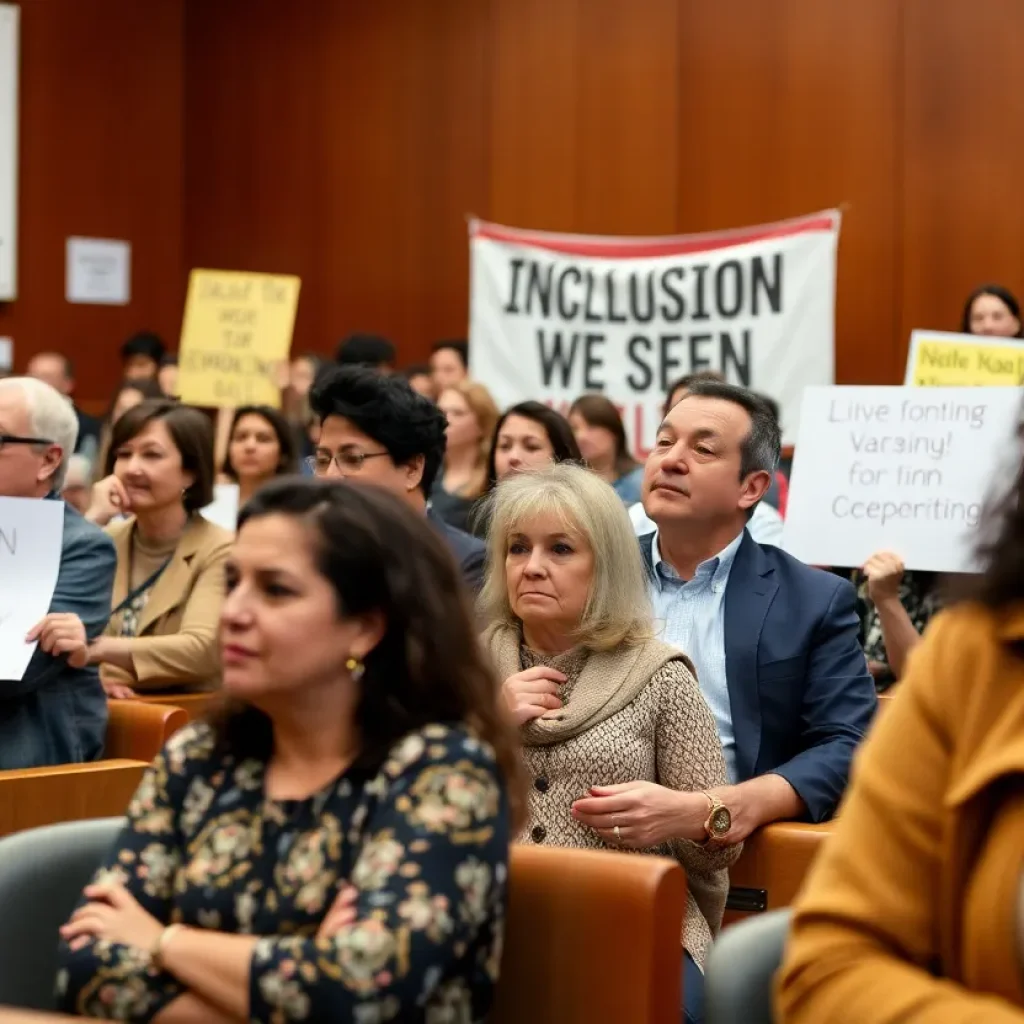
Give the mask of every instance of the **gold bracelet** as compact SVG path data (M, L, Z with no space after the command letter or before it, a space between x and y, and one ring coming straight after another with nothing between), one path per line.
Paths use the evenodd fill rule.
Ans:
M183 927L179 922L165 927L160 934L151 951L151 960L154 966L162 970L164 967L164 953L168 942L175 932Z

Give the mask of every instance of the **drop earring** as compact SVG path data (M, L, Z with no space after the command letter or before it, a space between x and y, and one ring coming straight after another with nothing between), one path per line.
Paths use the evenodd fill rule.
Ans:
M349 657L346 662L345 666L354 682L358 682L363 676L365 672L365 667L362 661L354 657Z

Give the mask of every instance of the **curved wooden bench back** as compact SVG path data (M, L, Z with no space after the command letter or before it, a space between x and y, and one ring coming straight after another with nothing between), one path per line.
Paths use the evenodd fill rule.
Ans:
M151 762L173 733L189 722L189 715L183 708L164 704L155 704L134 700L108 700L108 723L104 753L106 757Z

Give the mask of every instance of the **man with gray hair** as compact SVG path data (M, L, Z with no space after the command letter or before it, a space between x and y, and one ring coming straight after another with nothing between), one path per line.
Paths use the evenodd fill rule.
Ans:
M65 507L60 569L49 612L28 636L39 643L22 680L0 680L0 770L96 760L101 756L107 720L106 699L96 666L88 666L88 644L102 633L110 614L116 555L112 541L71 507ZM72 405L50 385L31 377L0 379L0 496L58 501L69 458L75 449L78 425ZM17 580L0 580L0 587L17 586Z
M657 531L639 538L661 639L682 649L694 661L702 691L716 718L731 784L708 792L707 840L725 845L741 842L757 828L772 821L802 818L820 822L832 816L846 786L851 760L877 708L875 690L860 643L854 588L847 580L802 563L775 546L756 543L746 526L769 487L780 455L780 429L774 413L762 398L743 388L717 381L694 381L680 401L666 413L645 468L641 500ZM617 802L604 808L625 829L633 812L631 794L598 798Z

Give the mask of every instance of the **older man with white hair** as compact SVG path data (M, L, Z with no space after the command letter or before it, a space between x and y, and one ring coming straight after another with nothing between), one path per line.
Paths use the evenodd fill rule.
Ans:
M71 507L65 507L61 563L49 613L31 632L28 639L40 641L22 680L0 680L0 770L88 761L101 757L107 718L106 699L96 667L87 665L88 644L102 632L110 615L116 556L112 541ZM0 379L0 496L58 501L66 469L76 443L78 428L75 412L64 396L43 381L26 377ZM16 580L0 580L0 587L17 586Z

